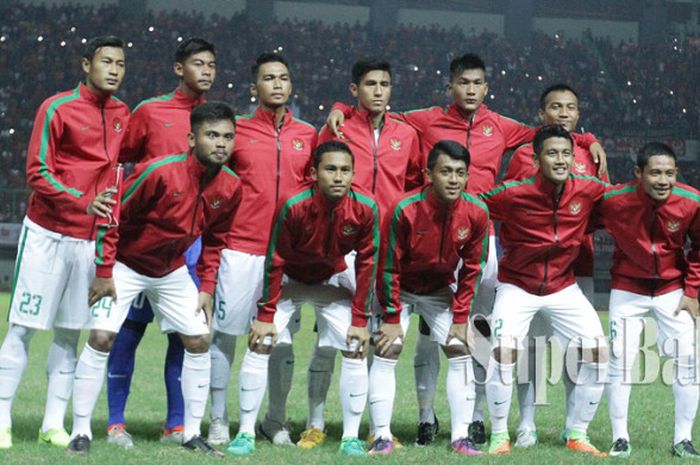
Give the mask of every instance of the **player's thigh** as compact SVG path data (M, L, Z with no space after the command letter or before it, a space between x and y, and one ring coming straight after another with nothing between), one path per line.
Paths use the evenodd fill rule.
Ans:
M589 349L598 348L607 346L599 317L596 311L577 285L574 284L558 292L543 297L543 306L549 317L554 332L563 348L578 347Z
M373 340L376 341L383 323L384 315L384 311L375 296L372 313L368 321L368 329ZM410 325L410 316L412 312L412 304L402 300L402 308L399 316L400 320L399 320L404 337L407 335ZM401 340L395 340L394 344L400 345L404 342Z
M248 333L252 322L257 314L257 303L261 296L262 292L264 265L264 256L225 249L222 254L216 291L213 328L217 331L233 335L242 335Z
M513 349L522 349L532 320L537 313L541 310L542 304L540 297L529 293L515 285L505 283L498 285L492 318L492 342L494 347L502 346Z
M152 306L156 317L163 332L176 332L186 336L197 336L209 333L205 311L198 312L198 301L199 291L189 275L186 266L183 266L162 277L149 279L148 287L144 291Z
M676 315L675 313L679 303L683 295L683 290L679 289L653 298L654 308L653 312L658 328L658 338L659 349L662 354L668 356L689 356L695 354L695 323L690 314L686 311L682 311Z
M121 326L125 320L129 311L131 304L139 294L148 284L148 278L136 272L121 262L117 262L113 268L113 277L117 298L116 302L110 297L105 297L99 301L90 308L90 314L89 329L106 331L118 333Z
M633 364L635 356L639 348L640 336L645 324L645 318L652 311L650 297L616 289L612 289L610 294L609 307L609 337L612 357L616 358L629 357L633 354L628 364Z
M95 246L95 241L76 241L64 244L66 257L70 257L67 261L67 280L64 293L60 301L54 324L57 327L72 329L81 329L89 327L91 317L88 305L88 293L89 287L95 276L95 266L94 262Z
M404 291L401 292L401 298L411 305L413 311L423 317L431 332L431 340L440 344L445 345L456 342L447 340L449 331L453 320L453 314L451 307L453 296L453 291L448 287L426 294L415 294Z
M337 301L324 302L324 305L314 305L317 320L318 332L318 347L330 347L342 350L349 350L350 348L347 343L347 334L352 322L351 300L347 299L341 299Z

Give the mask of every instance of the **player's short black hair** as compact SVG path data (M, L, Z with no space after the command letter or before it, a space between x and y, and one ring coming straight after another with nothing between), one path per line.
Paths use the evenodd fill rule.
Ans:
M636 166L642 171L647 164L650 157L660 155L668 156L672 158L676 167L678 164L676 154L670 146L661 142L649 142L642 147L638 153L636 162Z
M457 161L464 161L467 168L469 168L470 162L470 154L467 148L458 142L450 140L442 140L437 142L430 151L428 156L427 167L431 171L437 163L438 157L443 154Z
M233 108L224 102L216 101L210 101L197 106L193 109L190 115L190 126L192 132L196 132L204 122L215 122L223 120L231 121L235 125L235 112Z
M191 55L204 51L208 51L215 55L216 53L214 44L204 39L195 37L182 41L177 47L174 56L174 62L183 64Z
M573 88L566 84L562 83L557 83L546 88L542 93L540 97L540 109L544 110L546 103L546 98L550 93L555 92L566 92L566 91L570 92L575 96L578 101L579 97L577 93Z
M313 165L317 170L319 166L324 154L331 152L343 152L348 154L351 158L354 167L354 156L349 146L343 142L337 141L329 141L321 144L314 150L313 155Z
M281 54L275 53L266 52L259 55L256 59L255 64L251 66L251 75L252 81L250 81L254 83L257 81L258 73L260 66L267 63L278 62L284 65L287 69L291 76L290 68L286 60Z
M554 124L552 125L544 126L537 131L533 141L533 145L535 156L538 157L543 149L544 141L550 138L564 138L570 141L573 149L574 144L573 137L568 131L558 124Z
M485 62L477 55L472 53L465 53L465 54L452 60L449 67L450 81L460 77L465 70L479 69L486 72Z
M377 70L382 71L386 71L390 77L392 76L391 65L386 61L385 61L373 57L356 61L352 67L351 74L352 83L359 85L362 79L368 72Z
M98 49L105 47L112 47L124 49L125 43L121 38L113 35L104 35L100 36L94 37L87 41L82 57L86 59L90 62L92 62L94 56Z

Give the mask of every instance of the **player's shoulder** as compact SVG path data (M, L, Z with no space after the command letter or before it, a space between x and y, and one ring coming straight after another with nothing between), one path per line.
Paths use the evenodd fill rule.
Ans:
M371 210L377 210L378 208L376 201L373 194L366 190L358 186L353 185L348 193L349 198L354 202L358 204L366 207Z
M484 201L477 196L471 193L466 192L462 192L460 197L462 202L462 206L469 212L476 215L485 215L488 219L489 212L488 208Z
M678 182L673 186L672 195L686 199L696 204L700 205L700 191L693 187L684 183Z
M78 85L76 88L57 93L45 99L40 106L39 113L50 113L52 114L64 107L69 106L71 102L76 102L80 100L80 89Z
M292 116L292 123L295 127L295 129L303 133L310 134L317 134L317 128L313 124L295 116Z
M527 191L535 185L537 174L532 175L523 179L515 180L505 181L488 191L479 194L479 198L486 199L493 197L504 192L510 192Z
M399 196L393 201L390 211L392 216L398 216L405 214L406 210L414 209L427 200L427 193L428 191L427 186L421 186Z
M136 114L138 112L147 112L152 111L163 105L167 102L173 100L176 91L172 91L172 92L154 97L149 98L142 101L134 107L132 113Z
M516 159L516 157L525 157L532 158L533 154L534 154L534 150L532 142L529 142L522 144L515 149L513 155L513 159Z
M314 184L311 182L305 182L296 189L281 198L279 203L286 209L295 208L299 208L301 207L313 198L314 192Z

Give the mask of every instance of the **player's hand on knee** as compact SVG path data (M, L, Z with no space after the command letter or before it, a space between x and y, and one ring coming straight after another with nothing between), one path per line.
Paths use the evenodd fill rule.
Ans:
M90 285L88 293L88 305L91 307L105 297L111 297L115 303L117 299L117 296L113 278L105 278L95 277Z
M453 323L450 328L445 343L447 345L451 339L455 338L461 342L466 346L467 344L467 324L465 323L459 324Z
M357 356L365 357L368 351L370 335L367 327L350 326L347 333L346 342L348 349L347 351Z
M90 215L95 215L103 218L107 218L111 214L113 206L117 204L117 201L112 197L118 193L116 187L110 187L99 193L87 207L87 213Z
M345 138L341 129L344 123L344 115L342 111L338 110L332 110L327 119L326 123L329 129L337 139L345 139Z
M206 292L199 292L197 308L194 315L199 315L202 311L204 312L208 328L211 330L212 323L213 301L213 296Z
M259 320L255 320L252 325L249 335L248 346L251 351L259 353L269 353L271 349L277 342L277 332L274 323L263 322Z
M375 342L375 346L379 355L381 356L385 355L392 345L398 340L403 340L404 334L400 324L390 324L384 323L379 330Z
M686 311L690 313L691 317L696 318L700 317L700 306L698 302L698 299L683 295L674 314L675 316L679 315L681 311Z

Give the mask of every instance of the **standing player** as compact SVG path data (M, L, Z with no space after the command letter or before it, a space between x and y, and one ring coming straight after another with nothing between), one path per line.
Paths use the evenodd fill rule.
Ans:
M528 383L517 383L520 412L520 421L514 446L524 448L534 446L538 439L535 422L535 384L537 363L535 356L534 337L546 335L551 337L551 329L543 314L539 314L534 317L530 329L527 351L528 361ZM545 89L540 98L539 119L546 125L558 124L573 134L576 129L580 115L578 94L567 84L556 84ZM586 297L592 302L593 298L593 235L589 234L583 243L578 256L573 265L577 283ZM503 182L518 181L535 175L537 171L536 157L533 152L532 144L526 144L516 150L508 166ZM598 176L599 172L588 149L582 146L580 138L574 140L574 156L571 173L587 176ZM567 417L572 414L570 393L574 386L566 371L564 381L567 394ZM606 172L599 176L604 182L610 182Z
M92 259L97 219L92 215L105 216L112 204L107 187L114 177L113 171L129 116L128 108L112 96L118 89L124 77L125 67L124 42L115 36L102 36L88 40L81 63L86 79L73 90L57 94L44 101L37 113L27 155L27 183L33 189L21 233L9 314L9 329L0 351L0 450L12 447L11 426L11 406L23 373L27 365L29 344L36 330L55 329L47 361L48 391L45 414L39 433L39 442L66 448L69 438L63 426L65 411L71 394L76 360L76 350L81 329L88 325L87 286L96 273Z
M492 317L493 333L493 347L486 390L492 428L489 453L497 455L511 452L507 422L512 394L513 370L518 350L522 350L532 318L540 311L549 317L554 332L563 349L581 349L582 358L576 386L573 391L573 413L567 420L567 447L575 451L604 456L588 441L587 427L594 415L603 391L602 379L607 368L607 351L600 322L593 308L575 282L572 265L584 240L589 217L595 204L604 194L606 184L594 178L571 175L573 160L573 140L568 131L558 125L543 127L537 134L533 143L539 169L535 175L520 182L506 183L483 195L493 219L501 221L500 235L504 253L499 265L499 285Z
M455 141L440 141L430 152L427 165L429 184L399 199L384 217L380 269L380 278L377 285L382 321L375 338L377 350L371 367L369 389L370 411L376 430L370 454L390 455L394 447L390 426L396 386L395 368L402 346L401 340L408 329L411 312L419 313L429 325L433 339L440 344L448 359L447 394L451 412L452 450L465 455L482 454L467 436L476 398L472 359L467 346L467 327L469 314L487 257L489 223L488 210L482 201L464 192L468 178L469 152ZM455 287L455 270L461 261L461 265Z
M366 355L369 341L367 326L379 246L378 208L374 201L358 189L350 187L353 177L353 155L347 145L333 141L319 145L314 153L311 174L314 183L279 204L270 235L270 242L265 262L264 286L256 321L252 325L249 337L249 348L242 362L239 387L240 431L228 447L230 453L237 456L249 455L255 448L255 421L264 396L270 352L275 345L291 345L291 339L286 327L301 305L308 302L315 307L319 334L317 344L341 350L343 355L340 377L340 394L343 413L343 434L340 450L344 455L363 456L367 454L357 436L367 397L368 379ZM355 265L356 287L355 292L344 257L353 249L356 253Z
M68 449L70 453L83 455L89 452L91 437L90 419L102 386L108 354L117 331L125 319L132 302L141 291L153 302L162 330L179 334L185 347L182 375L182 392L185 404L183 447L215 456L223 456L200 436L200 425L206 403L210 373L209 340L209 324L211 320L213 296L221 250L240 199L240 183L236 175L225 166L233 148L235 114L230 107L222 103L207 103L194 108L190 117L189 152L157 159L148 164L140 164L126 183L120 211L121 221L119 228L101 229L96 244L97 276L90 286L91 332L75 370L75 386L73 400L73 433ZM203 250L196 270L200 278L199 293L187 271L183 253L202 234Z
M435 107L392 115L414 127L419 136L424 161L433 146L440 140L454 140L466 146L471 155L469 193L481 193L493 188L505 152L533 139L535 130L490 110L483 102L489 90L484 62L478 55L468 53L452 60L449 67L450 79L447 87L454 101L445 108ZM432 341L427 325L421 320L414 362L419 409L419 422L416 444L425 445L432 443L438 430L438 425L433 406L440 361L437 344ZM488 316L491 312L496 284L497 258L493 229L490 236L489 261L482 276L481 291L476 298L474 313ZM485 443L485 438L481 400L483 396L483 381L477 384L477 403L470 437L477 443ZM597 141L587 135L582 142L585 147L590 145L596 159L600 158L600 169L605 170L605 157ZM335 132L340 134L338 130L345 117L341 111L334 111L329 118L329 127ZM484 381L486 369L478 363L474 367L477 380ZM485 320L481 318L476 320L480 330L488 337L489 331L488 325L481 325ZM335 104L336 109L349 112L350 108L341 104Z
M281 55L266 53L259 56L252 68L251 94L260 101L255 113L238 118L235 148L230 165L241 177L243 196L240 212L234 220L222 255L219 284L216 291L215 333L212 342L211 417L209 440L212 444L223 444L229 442L229 427L226 408L226 395L235 348L236 336L248 333L256 312L256 303L262 291L264 257L268 244L267 232L271 227L276 203L297 189L304 181L311 163L311 154L317 142L317 131L310 125L294 117L286 105L292 91L291 76L287 62ZM286 422L286 403L293 375L294 354L290 346L281 345L273 351L269 364L270 386L268 411L259 431L276 445L293 445ZM298 326L298 315L292 329Z
M171 94L142 101L134 110L121 148L120 162L146 162L160 156L178 154L188 150L187 135L190 131L190 114L193 108L204 102L205 93L211 88L216 76L215 50L214 45L200 38L191 38L180 43L176 50L174 60L174 72L181 79L178 86ZM147 326L154 319L150 303L142 294L132 307L112 346L108 362L107 394L109 410L108 431L108 442L127 448L134 447L131 435L126 431L124 414L134 368L135 353ZM182 444L184 407L180 382L184 348L177 334L169 333L164 372L167 396L168 413L161 441ZM202 243L198 239L184 255L191 277L199 284L195 269Z
M700 193L694 188L677 182L678 167L675 153L666 144L651 142L642 148L637 158L634 181L608 190L599 209L600 221L615 239L610 300L610 334L612 350L607 390L613 442L609 455L627 458L632 452L627 426L628 408L632 379L632 369L639 349L640 335L646 316L653 316L657 323L659 352L674 359L675 369L672 389L675 400L675 427L672 452L678 457L700 458L691 442L692 428L698 405L697 363L695 341L695 322L700 314L698 307L698 289L700 285ZM691 244L688 253L683 250L686 243Z
M389 63L375 59L357 61L352 68L352 80L350 87L352 95L357 98L357 107L350 112L343 127L344 140L351 149L356 161L353 183L375 196L381 215L389 210L395 198L423 184L420 148L415 130L408 125L394 120L387 115L386 108L391 97L392 83L391 67ZM309 365L308 384L309 417L307 421L307 428L302 434L298 446L310 449L321 443L325 436L323 410L334 366L336 352L334 348L316 345ZM334 139L330 130L324 126L319 136L319 141L323 142Z

